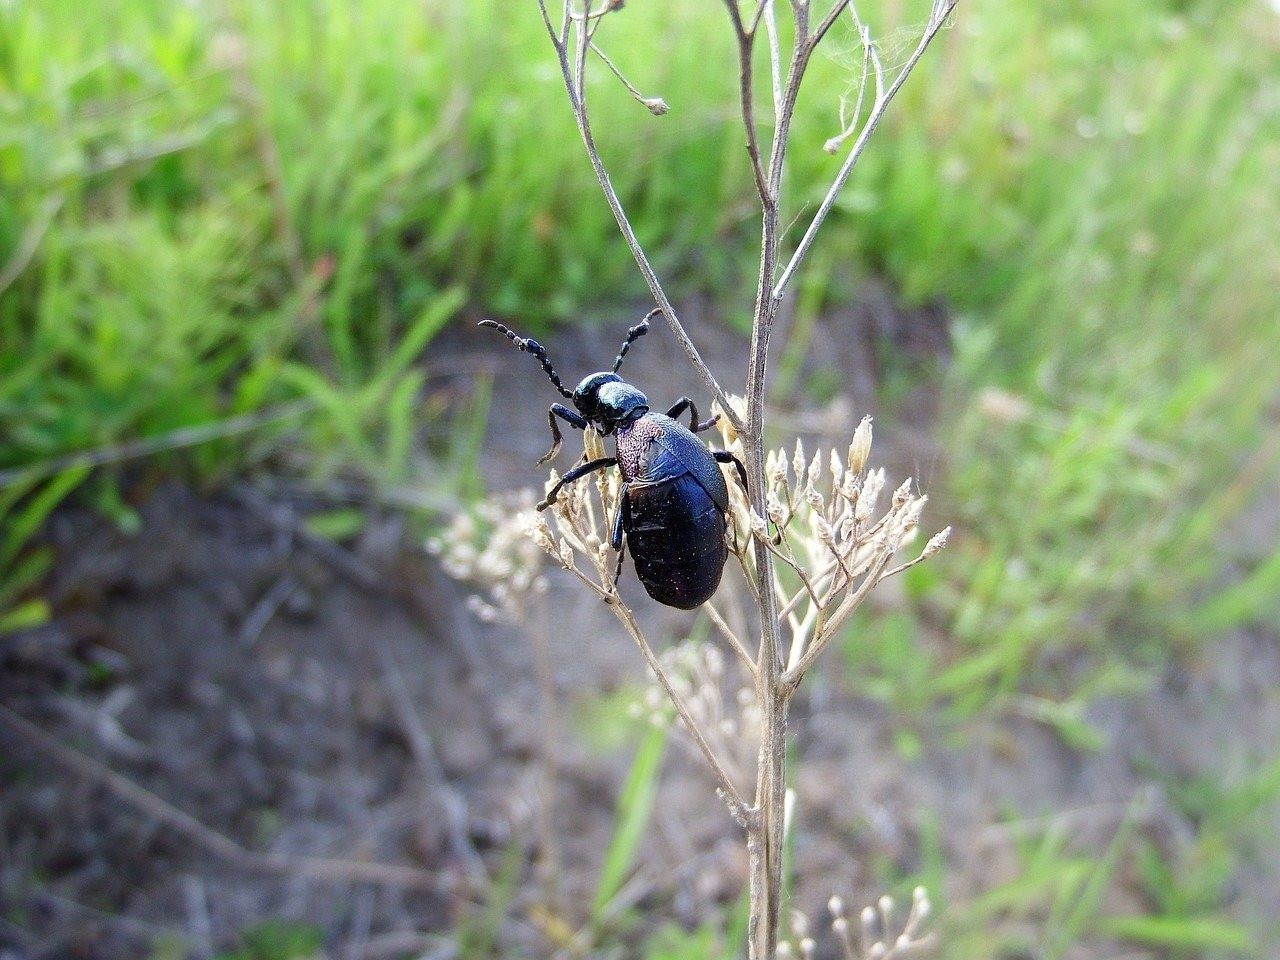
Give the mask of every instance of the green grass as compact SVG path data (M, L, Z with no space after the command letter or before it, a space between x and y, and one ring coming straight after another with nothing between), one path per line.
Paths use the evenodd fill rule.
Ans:
M182 5L152 0L0 4L0 631L37 623L46 613L37 589L52 557L30 546L46 514L75 489L126 528L134 521L121 485L176 474L211 487L258 467L392 484L446 485L456 498L478 495L475 422L460 440L445 435L447 412L424 401L421 353L464 304L541 329L644 294L581 151L549 49L533 8L498 1ZM1263 2L965 2L884 123L799 279L797 335L874 271L914 303L943 302L953 310L955 355L943 378L942 454L928 517L958 530L947 553L910 573L902 610L855 623L848 649L856 689L893 706L904 755L917 753L926 724L1030 712L1081 751L1101 746L1086 717L1097 696L1135 696L1175 657L1205 656L1220 632L1275 617L1280 552L1236 549L1229 527L1276 478L1275 374L1280 358L1280 22ZM600 70L591 88L598 140L639 234L677 295L711 295L727 323L742 325L753 290L754 214L723 11L690 4L633 3L607 22L600 41L639 88L671 103L671 114L653 119ZM1197 822L1206 868L1192 877L1129 838L1119 871L1146 891L1146 916L1108 919L1110 936L1187 955L1234 948L1212 877L1235 868L1251 840L1207 816ZM839 161L823 153L857 62L851 33L839 27L800 104L783 220L814 208ZM1086 928L1106 879L1075 850L1027 847L1018 890L1001 892L1028 916L1057 916L1056 950ZM925 4L888 0L862 4L893 62L912 44ZM779 389L825 396L837 385L801 382L799 350L779 347ZM113 462L138 439L159 451L126 472ZM1254 811L1275 802L1268 780L1245 791ZM90 473L75 457L89 451L110 464ZM438 455L424 470L424 439Z

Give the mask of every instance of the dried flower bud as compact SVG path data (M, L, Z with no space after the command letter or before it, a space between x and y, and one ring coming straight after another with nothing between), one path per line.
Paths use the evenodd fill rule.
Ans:
M947 526L941 531L933 536L928 542L922 552L922 559L927 559L939 553L947 544L951 531L951 527Z
M849 472L854 475L861 475L865 466L869 454L872 441L872 417L866 416L861 421L855 432L848 451L847 467Z
M910 501L902 511L900 522L904 528L911 528L917 525L922 514L924 507L928 500L927 497L921 496Z
M786 458L781 451L771 451L770 456L769 477L771 487L782 487L786 485L788 474L788 466Z
M836 450L830 450L829 465L833 477L832 486L832 490L836 491L840 489L844 468L843 464Z
M802 955L806 960L810 960L814 955L816 947L814 939L810 937L805 937L800 940L800 948Z
M911 495L912 478L907 478L894 493L892 500L893 507L896 508L900 507L907 502Z
M766 503L766 507L770 518L777 526L781 526L785 515L785 508L775 493L771 491L767 494Z
M566 539L562 538L559 544L559 559L562 565L567 569L572 569L574 565L573 549Z
M801 439L797 438L791 465L793 473L796 478L797 483L801 482L805 476L807 461Z
M824 506L824 497L812 486L808 486L805 492L805 498L808 504L816 511L821 512Z
M639 101L655 116L662 116L669 112L670 108L666 101L660 97L655 97L651 98L643 98Z
M808 933L809 929L808 917L801 911L792 909L791 918L791 928L793 935L799 938L805 937Z
M884 470L880 469L869 472L859 492L855 509L855 518L860 523L866 522L873 514L878 496L884 485L885 479Z
M830 546L834 546L835 540L835 534L831 525L824 518L817 516L814 523L819 541L825 545Z
M601 435L594 427L588 426L584 431L584 446L587 460L593 460L602 458L607 456Z
M820 453L815 453L809 464L807 474L807 484L812 487L820 479L822 466Z
M767 522L752 508L750 511L750 524L752 532L756 535L763 538L767 535Z
M1000 424L1012 424L1027 419L1033 410L1031 404L1022 396L995 388L988 388L981 393L978 399L978 408L984 415Z
M712 402L711 413L718 415L717 428L723 439L725 448L732 446L739 438L731 420L722 404L717 400ZM730 393L727 397L729 404L740 420L745 420L745 398Z
M874 908L868 905L861 910L860 918L864 933L868 939L878 939L878 928L879 924L878 917Z
M829 900L827 905L829 911L834 918L840 918L844 916L844 901L837 895L833 895Z

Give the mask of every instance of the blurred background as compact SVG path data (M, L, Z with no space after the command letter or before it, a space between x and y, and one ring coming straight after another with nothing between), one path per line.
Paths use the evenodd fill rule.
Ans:
M474 322L490 315L542 340L566 381L608 365L625 330L652 305L590 172L533 2L8 0L0 20L0 957L200 958L582 956L717 958L742 955L742 840L676 736L631 716L644 701L642 661L612 620L561 571L532 572L511 520L542 482L550 387L535 363ZM833 892L854 906L927 885L944 958L1280 957L1280 10L1273 0L965 0L892 107L796 282L772 354L771 441L843 447L863 414L877 418L872 461L928 493L927 527L954 526L951 546L864 608L795 710L794 904L820 929ZM593 116L605 163L693 338L728 389L743 383L759 221L738 118L733 42L721 4L634 0L605 24L598 41L642 92L672 106L654 118L593 62ZM857 36L841 23L814 62L798 109L783 215L805 223L840 163L821 149L858 93ZM710 402L665 329L657 327L629 356L627 374L664 408L682 394ZM928 15L922 0L863 0L887 66L906 59ZM710 636L705 620L650 603L627 570L621 588L661 647ZM545 575L546 592L509 589Z

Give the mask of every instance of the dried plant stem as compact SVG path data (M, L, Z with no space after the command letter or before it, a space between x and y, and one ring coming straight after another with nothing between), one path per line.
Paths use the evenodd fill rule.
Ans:
M718 783L718 789L735 819L741 822L747 822L750 810L678 694L639 626L631 610L614 596L609 599L612 610L639 648L645 660L676 709L684 726L707 761Z
M816 24L810 23L811 2L792 2L792 50L783 64L773 0L757 0L746 18L740 0L724 0L737 46L741 117L755 188L761 203L760 260L743 409L731 403L682 327L630 223L597 150L587 108L585 69L589 52L595 52L641 102L640 94L593 42L606 15L622 7L613 0L602 0L593 13L593 0L565 0L557 27L544 0L537 5L557 56L572 109L591 164L624 239L670 327L736 433L747 473L748 499L754 518L769 517L764 434L766 373L771 334L784 293L892 99L954 9L957 0L934 0L927 26L914 53L886 89L881 58L850 0L831 0ZM895 504L895 526L885 529L874 553L860 560L836 550L831 516L822 518L824 538L835 557L815 560L818 570L806 576L789 542L785 554L770 543L762 525L751 537L751 560L736 550L759 613L759 645L753 655L714 607L707 606L712 622L747 666L754 684L762 731L753 804L747 806L672 686L631 613L612 590L604 566L596 583L568 559L563 563L607 602L641 651L718 780L720 791L746 832L750 877L749 956L754 960L773 960L778 946L786 788L786 733L789 702L802 678L860 602L884 575L895 551L918 516L900 513L910 499L904 488ZM874 101L860 131L862 93L850 127L827 143L833 150L858 131L854 144L795 250L780 270L782 180L795 106L812 54L844 11L849 8L863 49L863 88L873 67L876 82ZM763 152L755 102L754 43L762 24L768 42L773 120L767 159ZM775 557L799 573L804 585L780 610L782 586L774 567ZM781 639L784 615L793 633L785 660ZM797 502L791 502L780 535L793 518ZM807 599L810 605L803 618L793 611Z
M206 852L245 870L304 877L331 882L368 882L431 890L444 894L456 892L456 887L447 879L417 868L394 864L326 858L249 850L224 834L213 829L95 759L67 746L7 707L0 706L0 722L59 763L78 775L101 785L119 799L175 831Z
M741 427L726 395L682 325L631 225L596 147L587 109L584 73L589 36L584 20L590 16L591 2L587 0L581 21L572 17L567 0L560 32L555 30L546 7L546 0L537 1L558 59L568 95L587 154L610 209L646 283L672 332L680 343L690 361L736 427ZM576 34L576 43L572 55L568 41L569 26L572 21Z

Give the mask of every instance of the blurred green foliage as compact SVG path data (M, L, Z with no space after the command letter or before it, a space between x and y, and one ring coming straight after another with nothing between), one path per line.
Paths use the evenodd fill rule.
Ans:
M801 320L851 296L867 273L883 274L909 303L946 303L953 313L954 355L944 379L935 519L958 528L948 552L910 573L902 610L853 624L847 651L854 685L893 706L910 756L923 723L1003 710L1032 715L1083 751L1099 745L1086 714L1096 696L1141 691L1170 652L1193 657L1216 632L1275 615L1280 557L1273 544L1237 544L1229 530L1275 477L1275 371L1280 365L1280 22L1263 0L1075 0L1054 4L968 0L898 99L823 233L798 289ZM69 456L147 440L156 466L214 483L288 448L304 469L394 484L408 480L418 427L441 412L423 405L419 353L465 302L540 327L644 294L585 160L534 8L498 0L173 4L162 0L0 3L0 631L38 622L45 610L33 590L51 559L27 544L51 509L90 474ZM754 285L755 211L736 107L732 45L720 11L693 4L634 2L607 22L599 41L638 87L671 103L670 115L654 119L597 70L592 110L605 160L643 241L676 294L711 294L729 323L742 323ZM1147 916L1105 916L1106 934L1146 946L1238 954L1252 940L1220 912L1244 817L1202 820L1192 870L1127 837L1120 848L1150 894ZM1053 951L1088 929L1114 862L1086 862L1052 836L1028 842L1021 879L974 906L973 917L1055 917ZM842 25L815 63L797 115L784 218L801 230L840 161L820 151L856 90L856 39ZM884 0L861 4L891 66L914 44L924 4ZM1273 803L1280 785L1267 776L1245 785L1205 784L1214 801L1253 813ZM440 475L475 496L474 428ZM129 510L110 479L87 486L99 507L127 524ZM778 370L785 389L801 387L798 354L786 353ZM197 444L183 430L232 424ZM973 934L973 955L993 955L996 941Z

